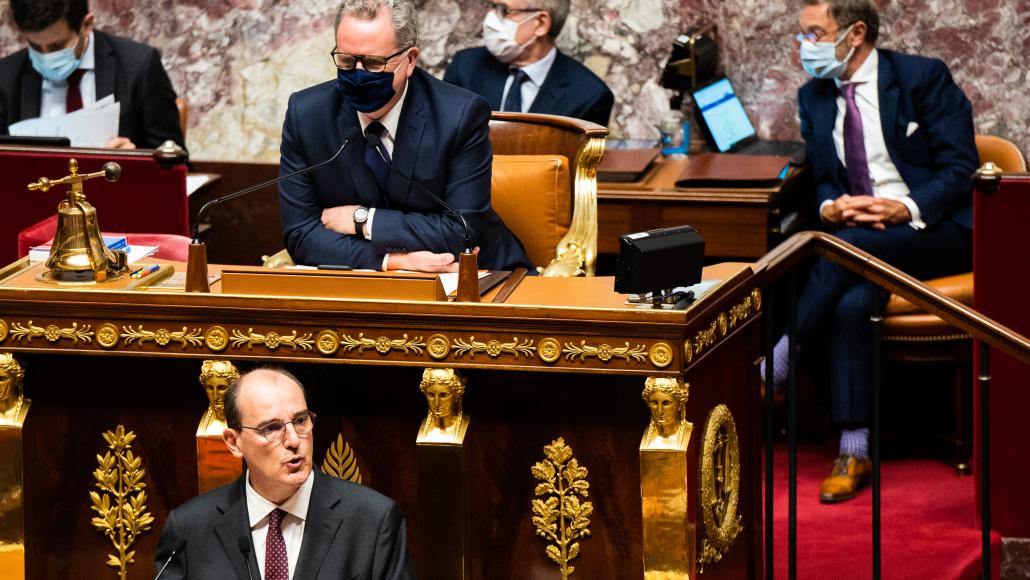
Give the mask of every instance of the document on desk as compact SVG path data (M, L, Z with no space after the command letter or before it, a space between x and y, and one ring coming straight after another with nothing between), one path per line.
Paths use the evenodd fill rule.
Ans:
M10 134L16 136L47 136L68 137L73 147L102 147L111 139L118 135L120 111L120 103L116 102L113 95L109 95L90 106L70 113L53 117L27 119L10 125L8 129Z

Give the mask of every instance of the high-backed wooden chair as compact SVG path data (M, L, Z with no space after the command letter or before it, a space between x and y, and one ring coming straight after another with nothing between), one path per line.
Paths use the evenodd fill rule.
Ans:
M180 97L175 100L178 114L180 127L184 142L185 141L188 124L188 114L189 108L188 101L184 98Z
M494 155L491 199L493 207L524 245L531 260L545 276L593 275L597 249L597 191L596 170L603 153L607 128L590 122L561 116L494 111L490 123L490 136Z
M905 362L946 363L953 366L954 425L948 437L956 447L956 464L962 472L968 471L968 459L971 446L971 411L972 349L969 335L955 328L936 316L926 312L896 295L891 295L885 310L883 329L884 353L888 359ZM976 144L981 165L992 163L1003 172L1024 172L1028 170L1027 160L1015 144L1001 137L976 135ZM973 305L973 276L970 272L926 281L928 285L969 306Z

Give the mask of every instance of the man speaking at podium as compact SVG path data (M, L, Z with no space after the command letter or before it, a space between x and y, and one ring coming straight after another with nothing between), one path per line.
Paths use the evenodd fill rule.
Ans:
M463 251L466 234L461 221L427 193L427 189L464 216L471 228L481 267L498 270L530 266L525 251L490 205L492 155L488 127L490 108L481 97L436 79L418 67L417 13L412 0L344 0L337 11L333 57L338 79L292 94L283 126L280 175L286 175L331 158L356 127L367 138L348 145L337 160L328 167L281 181L280 200L285 246L296 263L312 265L330 264L377 270L457 271L456 255Z

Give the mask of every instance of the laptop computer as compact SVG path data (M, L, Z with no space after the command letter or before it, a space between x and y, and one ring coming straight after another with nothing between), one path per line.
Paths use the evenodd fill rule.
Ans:
M776 155L790 157L792 165L804 164L805 156L804 144L799 141L772 141L759 139L757 133L732 85L727 77L722 77L707 85L696 89L690 92L695 104L696 116L709 145L713 150L724 153L736 153L748 155Z

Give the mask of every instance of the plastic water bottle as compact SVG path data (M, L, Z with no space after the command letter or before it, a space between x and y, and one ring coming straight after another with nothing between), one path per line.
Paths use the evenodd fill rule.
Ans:
M690 126L689 121L683 120L679 112L671 110L665 114L658 126L661 138L661 153L665 158L681 159L686 157L690 141Z

